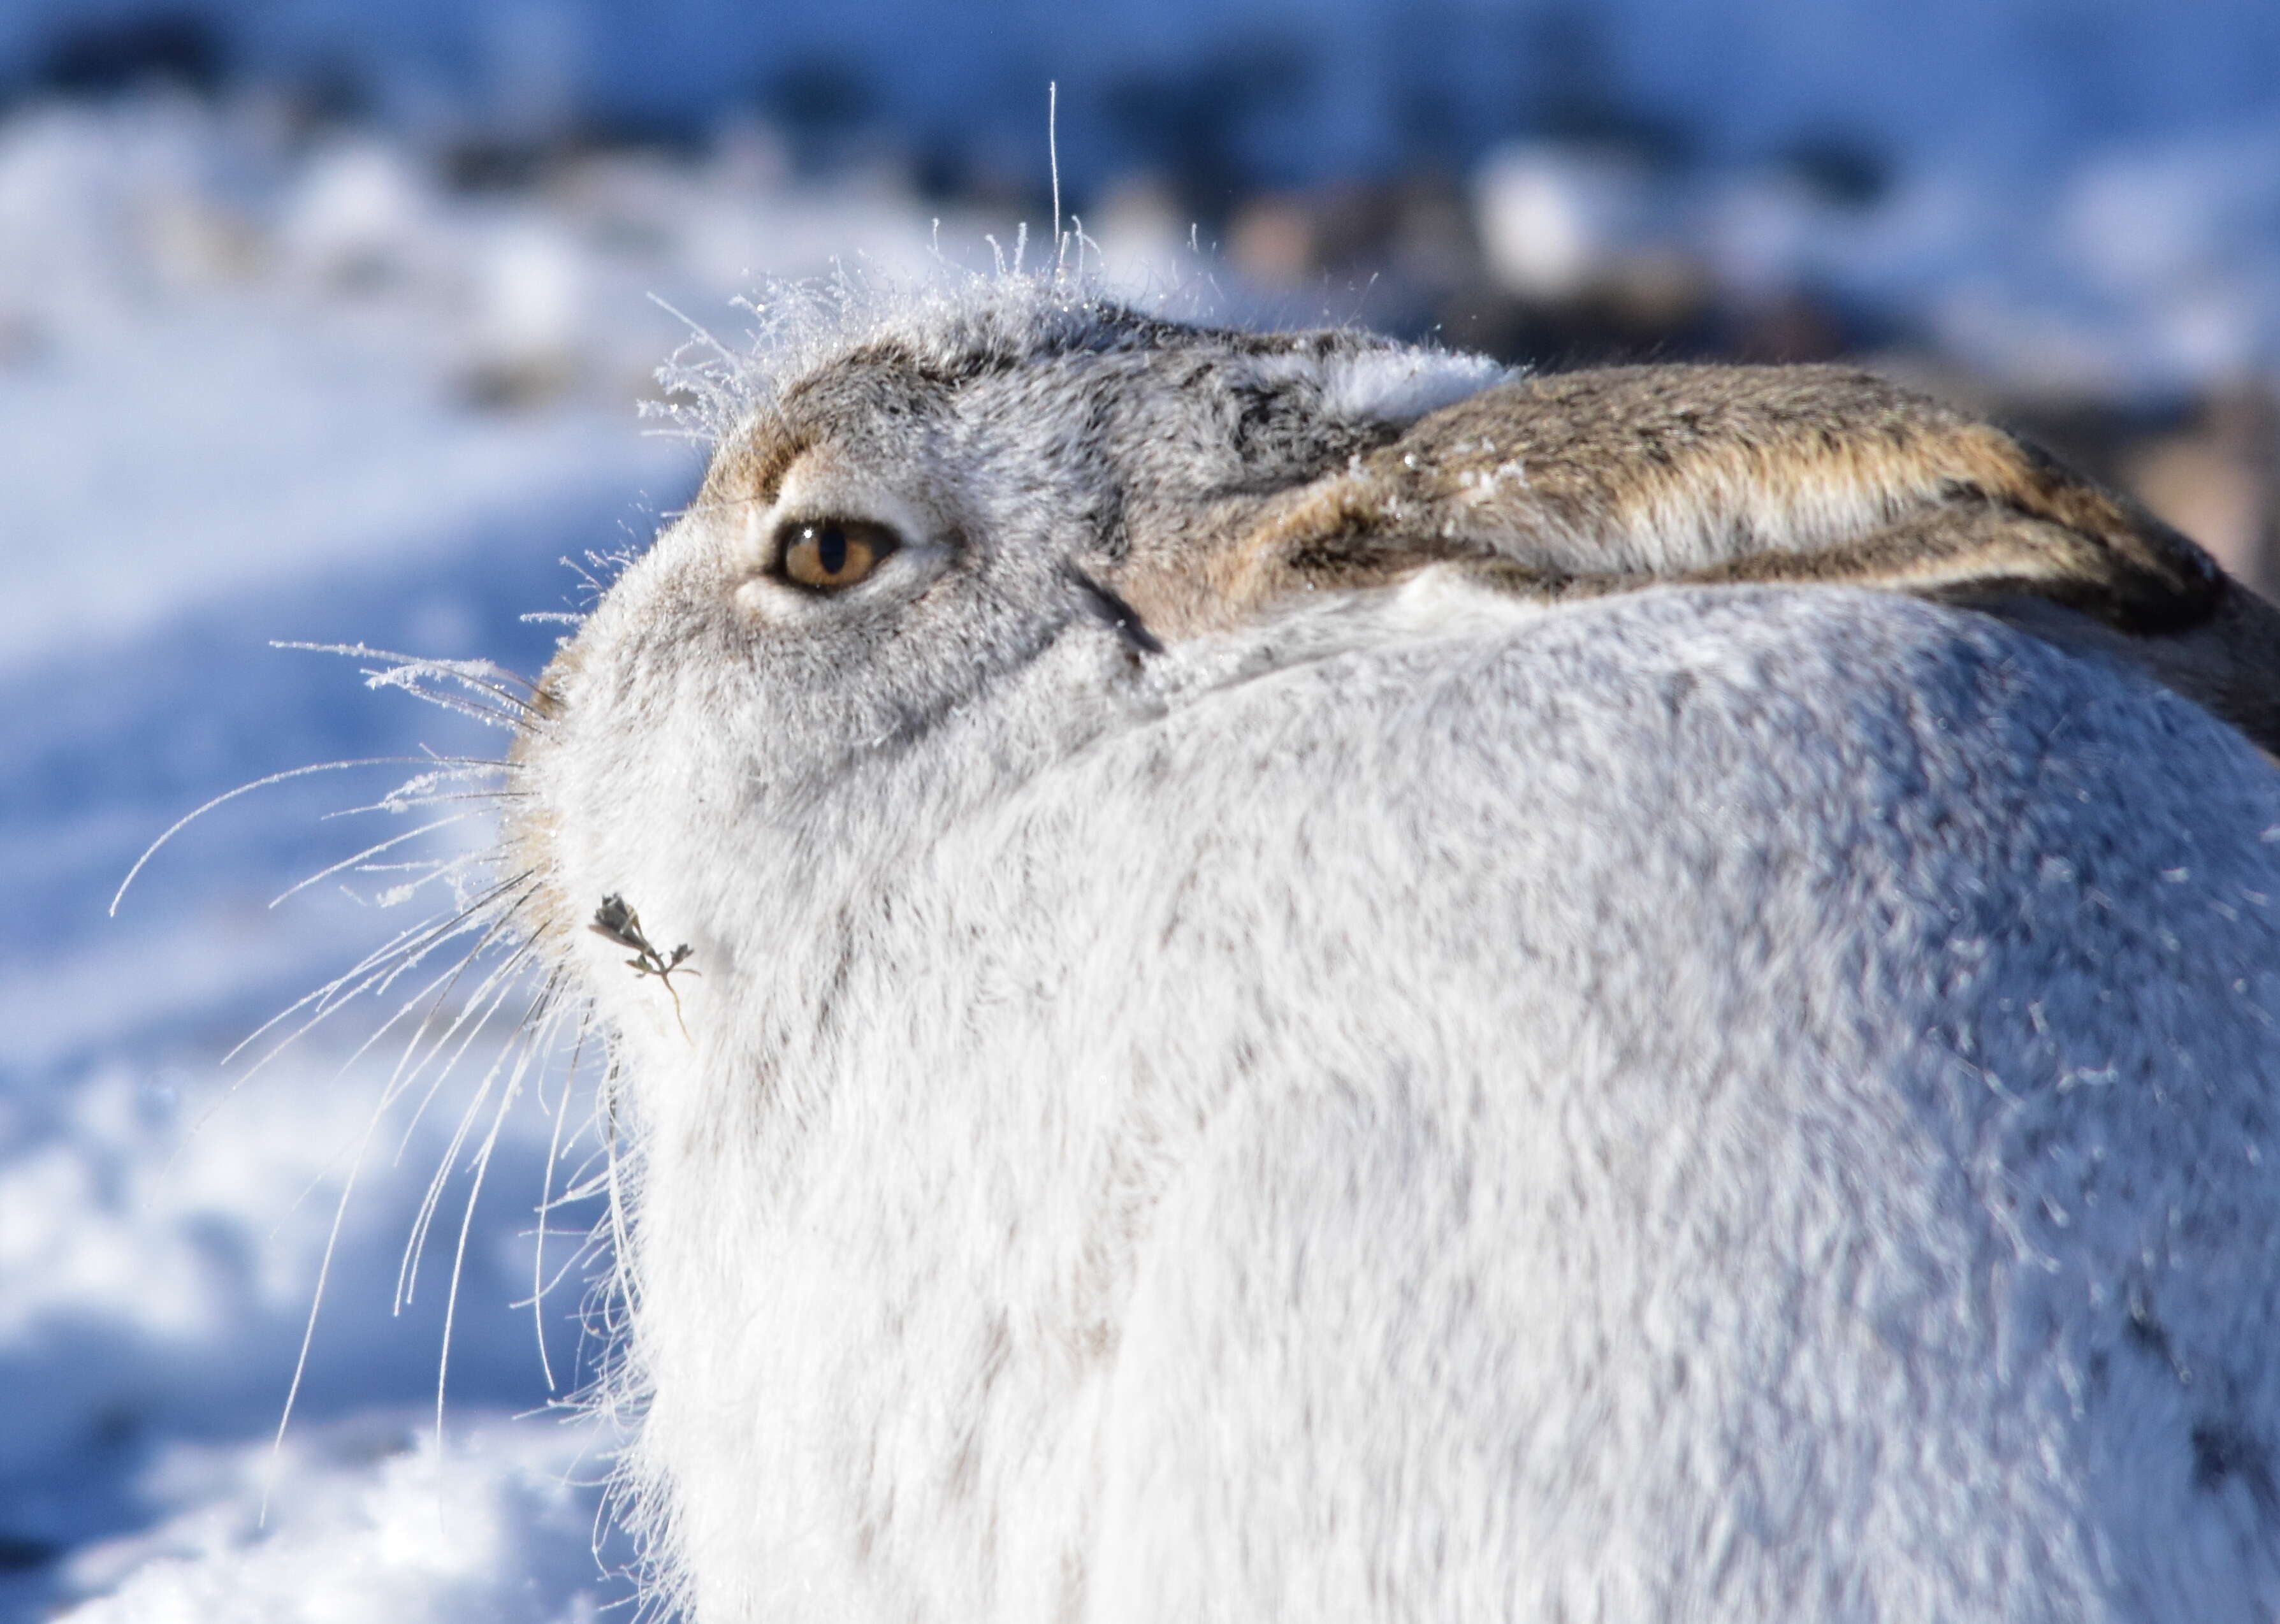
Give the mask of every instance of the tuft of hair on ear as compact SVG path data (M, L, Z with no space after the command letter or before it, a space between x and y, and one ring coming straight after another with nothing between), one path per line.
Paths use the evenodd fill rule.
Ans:
M1326 356L1322 366L1321 402L1327 413L1345 419L1405 427L1429 413L1523 375L1525 369L1509 367L1487 357L1422 348L1370 346Z

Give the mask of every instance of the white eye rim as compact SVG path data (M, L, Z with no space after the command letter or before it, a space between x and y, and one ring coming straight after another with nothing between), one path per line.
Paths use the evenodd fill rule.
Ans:
M782 575L780 560L773 555L774 531L784 525L822 521L801 517L773 522L770 530L769 550L748 567L734 593L737 606L750 615L775 623L806 623L849 612L859 605L889 606L912 600L947 573L955 558L955 550L943 543L914 538L900 531L898 543L864 578L843 587L822 589L794 582ZM828 516L843 522L853 516L842 513Z
M953 527L931 504L920 504L875 469L850 462L828 449L805 452L786 471L772 501L750 508L737 548L741 575L735 598L747 613L776 623L798 623L867 605L889 606L918 595L949 569L958 551ZM788 581L782 573L782 538L792 525L836 521L878 525L899 543L868 575L843 588L817 588Z

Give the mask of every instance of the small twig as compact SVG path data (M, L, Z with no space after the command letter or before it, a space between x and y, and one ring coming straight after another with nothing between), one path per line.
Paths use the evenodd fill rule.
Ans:
M680 944L666 955L652 945L641 928L637 912L618 894L606 895L589 925L589 929L634 953L626 962L639 975L657 976L667 991L685 1040L689 1038L677 992L670 980L676 973L695 975L701 974L685 965L693 950L688 943Z

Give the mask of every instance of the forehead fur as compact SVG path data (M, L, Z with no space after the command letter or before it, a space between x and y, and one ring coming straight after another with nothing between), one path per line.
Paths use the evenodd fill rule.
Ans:
M1260 334L1182 321L1115 302L1085 282L1067 277L1010 275L916 287L856 281L781 286L748 307L759 319L750 349L735 352L705 335L660 373L661 381L688 398L665 413L720 448L797 417L800 399L825 388L845 389L867 375L910 397L912 387L948 391L1063 358L1121 357L1143 364L1157 357L1244 365L1261 387L1306 386L1324 417L1398 427L1503 380L1507 369L1484 358L1406 344L1352 327ZM869 404L883 404L890 393L883 389Z

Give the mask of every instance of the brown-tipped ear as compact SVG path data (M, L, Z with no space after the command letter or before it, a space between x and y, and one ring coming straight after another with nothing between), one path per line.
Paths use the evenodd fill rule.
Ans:
M1396 440L1323 478L1264 501L1216 536L1197 536L1180 569L1138 569L1118 590L1172 638L1240 623L1281 599L1392 585L1432 565L1452 566L1495 589L1549 600L1681 582L1821 584L1889 589L1994 612L2056 643L2068 623L2085 627L2070 643L2130 659L2274 750L2280 730L2280 614L2229 579L2199 548L2126 498L2104 490L2014 436L1869 374L1837 368L1638 367L1508 381L1422 418Z
M1991 505L1941 508L1911 515L1845 549L1800 559L1792 555L1759 554L1678 578L1695 583L1830 584L1899 591L1991 614L2068 651L2130 664L2234 726L2268 755L2280 760L2280 610L2218 570L2211 590L2168 595L2133 569L2098 573L2114 555L2092 539L2051 520ZM1605 583L1578 581L1570 589L1606 590Z
M2133 639L2127 652L2158 680L2233 724L2271 758L2280 765L2280 609L2238 582L2228 580L2215 612L2200 625L2176 635Z
M1779 558L1784 579L1864 581L1868 558L1887 585L1923 591L1986 574L2033 580L2036 589L2129 632L2191 625L2214 609L2222 576L2203 551L2128 500L2103 490L2020 440L1873 375L1838 368L1685 367L1610 368L1506 383L1425 417L1398 439L1270 508L1242 545L1358 583L1381 557L1386 579L1423 562L1472 557L1505 558L1552 580L1608 575L1663 581ZM2018 533L1982 527L1905 526L1916 516L1992 512L2044 522ZM1254 563L1245 578L1275 579L1283 572Z

